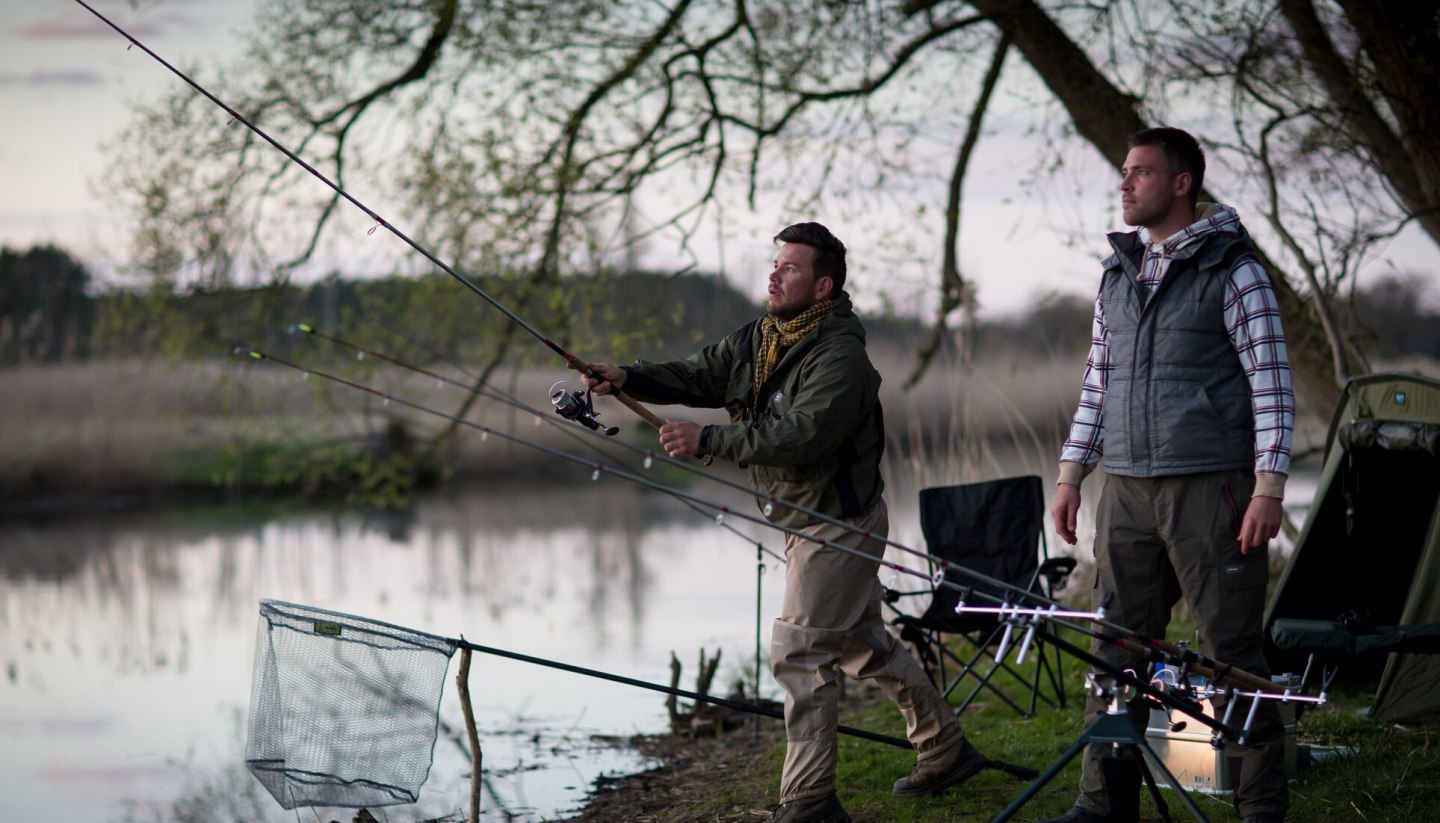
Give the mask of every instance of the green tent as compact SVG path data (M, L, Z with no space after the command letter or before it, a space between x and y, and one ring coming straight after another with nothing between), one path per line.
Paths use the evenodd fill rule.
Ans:
M1378 373L1355 377L1347 383L1329 428L1321 478L1307 518L1266 612L1267 638L1276 619L1344 620L1348 624L1381 627L1440 624L1440 381L1412 374ZM1440 654L1382 652L1338 659L1341 679L1351 683L1377 683L1372 715L1387 722L1440 720ZM1302 672L1306 654L1269 644L1268 652L1273 672Z

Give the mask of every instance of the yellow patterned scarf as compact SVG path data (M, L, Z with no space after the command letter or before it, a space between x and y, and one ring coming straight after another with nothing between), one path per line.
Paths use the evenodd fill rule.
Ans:
M761 322L762 339L754 373L754 386L757 395L765 382L771 375L785 351L806 335L818 327L835 302L828 299L817 303L788 321L781 321L772 315L766 315Z

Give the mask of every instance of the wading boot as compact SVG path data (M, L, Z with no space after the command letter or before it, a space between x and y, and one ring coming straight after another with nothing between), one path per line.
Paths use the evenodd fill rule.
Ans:
M980 753L968 740L963 740L950 751L939 756L919 761L910 775L895 782L892 794L899 796L914 796L939 793L950 787L964 782L985 768L990 760Z
M851 823L851 818L841 805L836 795L833 793L823 797L807 798L781 803L764 823Z

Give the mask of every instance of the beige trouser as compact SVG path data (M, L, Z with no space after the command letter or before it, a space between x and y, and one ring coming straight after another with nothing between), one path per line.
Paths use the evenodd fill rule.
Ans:
M887 630L880 616L882 588L877 578L878 560L885 553L883 539L888 533L888 512L882 499L868 514L846 521L871 538L833 524L821 524L803 530L812 540L788 535L786 589L781 615L774 623L771 655L774 676L787 693L785 714L787 749L781 784L781 802L828 795L836 790L837 734L839 691L836 668L855 679L874 678L906 718L908 737L922 760L947 752L965 737L952 711L909 652ZM857 547L864 557L816 541Z
M1263 650L1263 619L1269 555L1263 548L1241 556L1236 536L1253 491L1255 477L1245 470L1147 479L1107 476L1097 509L1096 604L1108 593L1114 594L1106 619L1151 637L1164 638L1173 606L1183 596L1197 622L1201 652L1218 661L1263 677L1269 673ZM1262 701L1248 745L1225 744L1236 784L1233 801L1242 816L1264 812L1284 815L1289 802L1283 758L1284 730L1274 701ZM1089 745L1083 761L1078 806L1104 815L1111 802L1100 762L1107 746ZM1091 652L1117 667L1145 671L1142 661L1097 638ZM1087 725L1105 711L1105 704L1092 694L1086 702ZM1132 720L1141 729L1149 711L1131 709ZM1250 703L1244 699L1232 717L1244 719Z

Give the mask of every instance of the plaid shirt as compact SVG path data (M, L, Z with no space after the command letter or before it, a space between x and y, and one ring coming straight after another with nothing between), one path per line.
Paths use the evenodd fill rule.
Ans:
M1266 272L1255 260L1247 258L1234 268L1227 284L1223 315L1227 330L1249 383L1255 430L1255 474L1270 474L1284 476L1288 473L1295 404L1287 353L1276 299ZM1101 459L1104 427L1102 404L1109 377L1115 366L1110 357L1109 337L1101 298L1097 296L1092 327L1092 342L1084 373L1080 400L1059 461L1080 464L1082 477L1094 469ZM1146 248L1140 280L1152 295L1166 274L1173 253L1215 232L1238 229L1240 220L1232 208L1221 206L1160 244L1151 244L1147 228L1138 229Z

